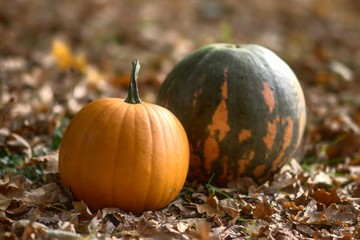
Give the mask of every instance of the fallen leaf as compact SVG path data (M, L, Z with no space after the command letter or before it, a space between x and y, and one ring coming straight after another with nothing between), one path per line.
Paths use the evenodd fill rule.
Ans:
M263 197L261 202L260 202L255 205L255 209L253 215L255 219L265 219L263 220L269 219L274 212L274 211L271 206L267 198L265 197Z
M69 44L62 40L58 39L54 39L52 43L51 54L54 58L60 70L65 71L70 70L68 69L73 69L80 73L84 73L85 72L88 65L86 57L84 53L82 53L74 54Z
M74 207L75 213L77 214L80 221L86 221L90 220L94 218L94 214L92 214L90 210L87 206L83 201L77 202L79 201L74 201L76 202L72 202L72 204Z
M231 199L227 198L226 199L220 200L219 205L225 212L227 214L233 219L237 219L239 216L239 208L237 203L235 199Z
M207 204L209 204L212 208L217 209L218 209L219 205L218 207L219 202L218 198L214 195L211 195L207 197L207 202L206 200Z
M51 52L52 55L55 59L57 63L60 70L64 71L70 69L72 66L73 68L74 60L74 59L72 51L67 43L59 39L55 39L52 43L52 47Z
M0 210L6 210L9 206L11 204L12 200L11 198L8 198L0 194Z
M177 230L182 233L184 233L188 228L189 227L188 224L182 222L178 222L176 225Z
M11 198L15 200L17 199L21 199L25 191L31 188L31 181L23 176L24 175L17 175L19 176L14 176L6 177L3 179L2 184L0 182L0 194L1 194L9 198Z
M287 209L296 210L300 211L304 210L304 206L302 205L296 205L295 202L291 201L290 202L286 201L282 202L283 207Z
M32 155L32 149L28 141L24 138L18 134L10 131L10 130L5 128L1 128L0 131L0 146L2 145L10 149L10 151L18 153L21 153L25 154L24 158L25 162L27 162L31 159Z
M42 186L38 188L30 190L25 192L24 196L25 197L21 200L26 203L30 206L35 205L39 205L45 204L43 205L54 203L66 203L69 199L63 194L59 188L56 183L50 183Z
M198 214L205 214L207 216L212 217L216 215L221 217L225 215L225 214L224 210L215 208L208 204L209 203L205 203L203 204L193 204L196 206Z
M340 199L338 195L337 194L335 189L331 190L331 192L327 192L327 191L323 189L319 189L315 191L312 196L315 200L326 205L327 207L331 205L333 203L339 203L340 201Z

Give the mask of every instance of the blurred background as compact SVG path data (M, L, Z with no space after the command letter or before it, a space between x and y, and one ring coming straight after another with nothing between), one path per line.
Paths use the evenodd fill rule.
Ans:
M186 0L182 1L154 0L99 0L79 1L63 0L43 1L3 0L0 9L0 81L1 87L0 127L23 137L35 153L42 153L57 149L64 128L70 119L84 104L98 97L125 97L132 60L139 59L142 66L139 76L139 81L142 100L154 102L161 84L174 65L192 51L206 44L220 42L243 44L250 43L260 44L273 50L292 67L304 88L308 110L308 122L306 134L299 153L300 158L310 161L317 159L340 161L358 161L360 141L359 135L360 113L359 77L360 55L360 2L355 0L330 1L326 0L289 0L285 1L241 0Z

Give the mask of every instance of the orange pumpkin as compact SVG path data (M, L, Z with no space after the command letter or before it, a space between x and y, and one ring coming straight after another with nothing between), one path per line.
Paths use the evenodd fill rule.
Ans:
M137 77L140 66L138 61L134 61L128 96L126 99L108 98L95 100L84 107L73 119L65 132L59 151L59 167L61 182L70 188L76 199L83 200L91 207L97 209L108 207L118 207L124 210L138 213L148 210L160 209L170 203L179 193L185 181L189 164L189 146L186 134L179 120L169 110L154 104L141 102L138 92L137 83Z

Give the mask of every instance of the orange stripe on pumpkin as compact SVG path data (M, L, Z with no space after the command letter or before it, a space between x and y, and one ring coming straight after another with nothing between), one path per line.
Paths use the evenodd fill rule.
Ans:
M290 116L285 118L282 118L281 123L283 125L287 124L285 129L283 138L284 140L281 150L277 158L273 161L272 165L272 169L277 169L282 163L283 157L285 154L285 150L290 146L293 134L293 122Z
M228 169L229 160L228 156L224 156L222 160L221 160L222 162L223 172L221 176L219 177L219 181L224 182L228 182L233 178L231 174L229 174Z
M272 121L267 123L267 132L265 136L264 135L263 140L268 150L271 150L274 144L277 131L277 124L279 120L279 117L277 117Z
M270 87L268 83L267 82L263 82L263 87L262 94L264 98L265 102L269 109L269 112L272 113L275 107L275 99L273 93L273 92Z
M216 110L212 118L212 124L208 126L209 132L210 132L210 136L214 137L216 132L218 131L219 133L219 141L223 140L228 132L229 132L230 128L228 124L228 112L225 100L221 100L221 101Z
M212 117L212 124L208 126L209 132L210 132L210 136L215 136L215 132L219 130L219 141L223 140L226 134L230 131L230 127L228 125L228 111L226 103L227 97L227 75L225 75L225 78L222 86L221 87L222 99L219 104ZM227 72L228 71L223 72L226 74Z
M211 163L217 159L219 155L220 151L219 146L217 142L213 137L210 137L206 139L204 147L204 159L205 157L204 165L206 170L208 174L211 173L211 167L212 169Z
M220 152L218 142L222 141L230 130L230 128L228 125L228 111L226 103L227 97L227 67L224 71L225 77L224 81L221 87L222 98L214 113L212 117L212 124L208 125L209 136L205 142L204 151L205 163L205 167L208 172L211 171L211 163L217 159Z
M245 129L241 130L241 131L238 136L239 141L241 142L246 140L251 137L251 133L248 129Z
M254 169L253 174L256 178L258 178L262 176L264 172L265 168L265 164L260 164L262 165L259 165Z
M282 119L282 124L287 124L287 126L284 133L284 137L283 150L285 150L291 143L292 138L293 134L293 120L289 117Z
M242 159L238 161L238 174L240 175L244 173L246 169L248 164L250 163L250 160L248 159Z
M247 167L250 162L254 157L255 156L255 152L253 151L251 151L246 153L241 157L243 158L238 161L238 175L239 175L243 174L246 170Z

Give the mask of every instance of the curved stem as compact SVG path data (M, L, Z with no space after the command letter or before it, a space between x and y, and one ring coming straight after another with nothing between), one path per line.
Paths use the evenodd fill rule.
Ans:
M125 98L125 102L132 104L137 104L142 102L139 95L137 81L138 74L140 69L140 65L139 60L134 60L132 63L132 71L129 86L128 91L128 95L126 99Z

